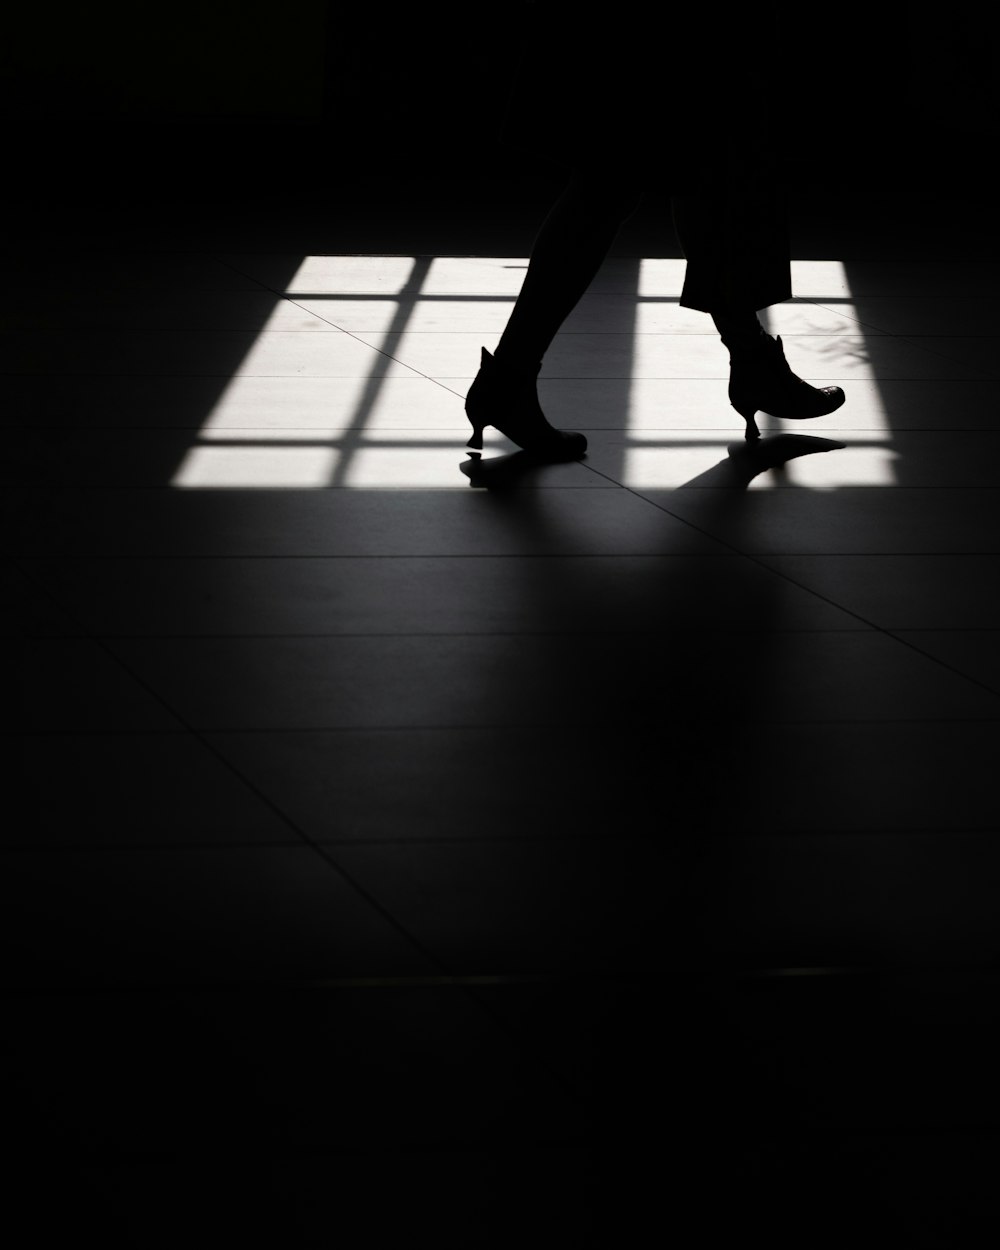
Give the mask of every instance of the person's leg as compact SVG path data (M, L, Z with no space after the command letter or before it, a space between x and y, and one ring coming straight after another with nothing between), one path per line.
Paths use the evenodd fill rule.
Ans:
M494 355L482 348L481 366L466 398L466 412L474 428L469 447L482 447L482 428L491 424L524 449L552 459L578 459L588 446L582 434L556 430L546 419L538 401L536 383L542 360L562 324L589 286L605 258L621 226L636 208L642 193L638 185L620 171L603 168L577 172L549 212L535 240L524 281Z
M535 240L522 287L494 356L508 363L537 366L566 318L589 287L609 251L624 221L636 210L642 190L620 170L597 169L577 172L548 214Z
M710 314L721 339L731 356L758 348L762 341L769 338L754 309L745 308L741 311L727 310L716 310Z
M688 262L680 304L710 314L730 357L729 400L746 422L748 438L760 437L754 417L759 410L781 419L807 419L831 413L845 401L840 387L814 388L793 373L786 361L781 340L766 334L756 312L791 297L789 250L782 197L760 188L744 192L738 184L717 184L712 193L675 197L673 208L678 237Z

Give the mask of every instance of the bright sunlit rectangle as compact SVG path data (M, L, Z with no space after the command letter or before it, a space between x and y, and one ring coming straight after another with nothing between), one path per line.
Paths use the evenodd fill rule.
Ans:
M282 332L290 323L286 309L277 310L226 386L172 481L177 488L431 488L464 486L459 466L467 457L463 398L483 345L495 342L525 275L525 258L327 256L305 258L284 293L302 306L304 333ZM602 292L615 302L618 332L561 334L542 379L554 395L589 386L591 454L585 464L626 488L696 485L728 456L728 445L742 436L742 422L727 403L728 359L708 316L679 307L683 260L609 261L588 294L599 313ZM749 482L748 489L795 486L811 489L891 485L896 479L888 422L863 328L855 318L846 268L840 261L794 261L795 299L761 314L769 331L783 335L792 369L818 386L834 381L856 389L856 406L811 423L757 417L763 435L782 432L834 438L840 429L848 446L831 454L802 456ZM635 300L634 334L622 333L622 300ZM573 403L564 399L558 423L570 426ZM599 406L605 394L613 408L602 431ZM513 450L501 441L487 446L486 455ZM329 333L313 333L315 317L330 325ZM356 333L336 325L356 321Z
M191 449L173 480L174 487L189 489L278 488L314 489L328 486L339 455L333 448L282 448L254 446L234 447L199 446Z

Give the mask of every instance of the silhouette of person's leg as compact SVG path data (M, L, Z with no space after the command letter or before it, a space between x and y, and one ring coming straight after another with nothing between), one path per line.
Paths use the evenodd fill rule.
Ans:
M793 373L786 362L781 341L767 334L757 317L757 311L791 298L790 263L783 199L766 186L766 161L756 166L752 148L735 159L724 177L716 178L713 185L695 195L676 196L673 202L675 226L688 263L680 304L709 313L730 355L729 401L746 421L748 439L760 436L754 418L758 410L786 420L810 418L831 413L845 401L840 387L814 388Z
M769 338L754 309L744 309L739 311L727 310L718 310L710 313L724 345L728 348L730 355L753 349L759 345L762 339Z
M623 222L633 213L641 197L641 186L618 170L602 167L577 171L548 214L535 240L524 282L494 355L483 348L480 369L466 397L466 411L474 430L468 446L481 449L483 427L491 424L522 448L549 459L575 459L586 453L587 441L581 433L559 431L549 424L538 402L536 383L542 360L558 330L591 283L607 255Z
M600 168L576 173L548 214L536 238L521 291L495 353L495 358L511 366L536 367L542 360L556 333L592 282L622 226L638 206L642 190L629 178Z

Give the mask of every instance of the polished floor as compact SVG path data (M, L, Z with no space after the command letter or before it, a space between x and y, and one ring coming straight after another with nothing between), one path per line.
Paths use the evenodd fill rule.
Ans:
M553 422L588 434L582 462L539 467L497 435L474 457L462 404L482 346L494 347L524 272L532 196L510 216L376 213L310 233L290 214L150 232L109 225L43 253L27 246L10 259L4 305L4 621L15 686L2 860L10 1138L20 1158L15 1188L40 1233L99 1226L104 1245L385 1246L422 1233L439 1246L635 1246L699 1220L698 1244L755 1234L780 1247L992 1245L999 1096L997 754L1000 705L1000 322L995 244L974 229L925 240L892 196L852 220L804 211L796 224L795 298L767 314L797 373L848 393L842 410L808 424L761 419L762 442L748 446L726 396L727 359L706 317L678 307L683 264L654 207L629 227L547 358L539 390Z

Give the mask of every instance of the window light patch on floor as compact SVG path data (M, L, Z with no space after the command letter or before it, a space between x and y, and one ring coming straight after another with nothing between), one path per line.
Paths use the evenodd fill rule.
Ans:
M524 277L524 261L509 258L366 256L307 256L276 301L289 302L329 331L275 334L288 320L272 316L225 389L171 482L176 488L467 488L459 467L468 455L462 397L470 379L428 366L419 353L446 344L447 334L481 335L485 345L495 342ZM625 372L621 388L611 403L627 410L609 414L613 460L597 454L601 431L593 431L590 464L607 477L633 489L695 485L742 440L743 425L726 398L727 359L708 318L678 307L685 262L661 258L607 265L586 298L619 300L615 358ZM786 333L791 366L819 385L835 380L864 393L864 419L836 455L805 455L751 480L748 489L796 486L812 489L892 485L896 479L888 425L844 266L840 261L794 261L795 301L761 314L771 333ZM698 381L695 408L688 395L680 421L667 407L652 426L639 394L645 383ZM760 432L837 438L821 421L783 422L760 415ZM658 309L677 326L677 333L644 333ZM339 376L344 359L364 361L366 376ZM631 332L623 333L622 300L636 302ZM486 445L486 455L513 450L497 437ZM564 355L585 340L567 333L561 345ZM339 364L325 375L323 352Z

